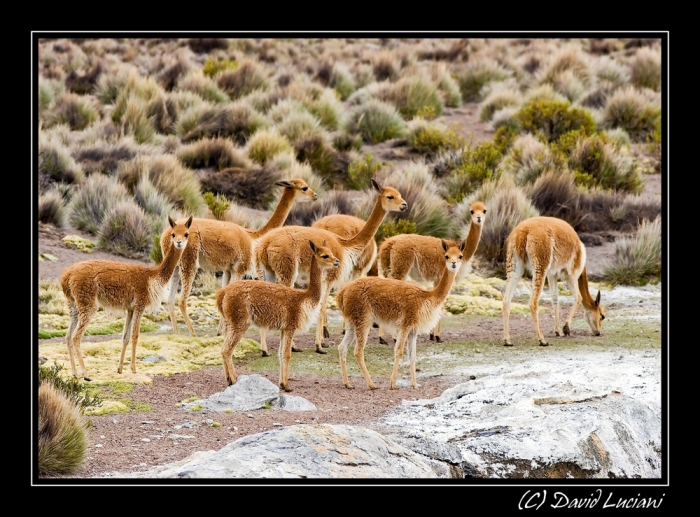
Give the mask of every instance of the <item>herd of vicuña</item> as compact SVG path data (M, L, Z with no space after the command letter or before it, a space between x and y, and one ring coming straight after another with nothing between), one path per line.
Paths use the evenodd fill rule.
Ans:
M269 330L279 330L279 387L289 392L289 364L292 351L301 351L292 340L315 325L315 352L326 354L328 331L327 308L329 294L335 290L338 309L343 319L343 337L338 349L342 381L347 388L353 388L348 377L346 359L348 347L354 343L354 356L369 389L376 389L365 363L364 352L370 328L379 326L379 342L387 344L383 334L390 331L395 338L394 361L389 387L396 390L399 365L405 349L410 363L411 384L416 390L416 344L419 334L429 334L430 339L441 343L440 324L446 299L453 286L464 279L481 238L487 210L483 201L470 203L471 224L462 242L418 234L400 234L376 243L375 234L389 212L405 212L409 206L397 189L371 181L377 199L367 220L344 214L327 215L309 226L283 226L294 203L315 201L318 196L301 178L275 182L284 189L274 213L258 231L224 221L191 217L175 222L170 216L160 239L163 260L156 266L137 265L118 261L86 260L65 268L59 280L69 308L70 319L66 342L73 376L77 378L76 358L82 379L89 380L80 347L87 325L99 307L126 311L121 350L117 371L121 375L127 346L131 340L131 371L136 374L136 351L141 319L146 310L159 307L165 297L174 334L178 332L174 304L181 280L179 309L191 336L196 336L194 325L187 312L187 302L198 269L223 273L222 284L216 294L216 306L220 317L217 335L224 335L221 352L226 385L236 384L237 378L232 359L234 350L251 325L259 330L262 356L269 356L266 337ZM511 303L519 280L528 269L533 279L529 307L540 346L549 345L539 324L538 303L545 279L549 285L554 313L555 336L570 336L571 323L580 303L593 334L599 337L605 313L599 290L595 298L590 294L586 269L586 249L573 228L563 220L551 217L532 217L517 224L506 240L506 281L502 308L505 346L512 346L509 321ZM573 295L573 306L561 328L557 281L564 280Z

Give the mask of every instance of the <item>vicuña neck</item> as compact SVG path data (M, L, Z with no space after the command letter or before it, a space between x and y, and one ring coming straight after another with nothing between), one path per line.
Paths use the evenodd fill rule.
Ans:
M291 209L294 202L295 193L295 189L289 188L285 188L279 201L272 215L265 224L264 226L257 230L254 231L248 230L252 238L257 239L261 237L271 230L282 226L284 223Z
M578 279L578 285L579 289L582 299L582 303L585 308L589 310L595 309L595 302L590 294L589 289L587 278L587 274L585 265L581 274Z
M381 198L378 198L372 212L361 230L354 237L347 239L340 239L340 240L346 248L355 247L360 247L364 248L367 244L374 236L387 213L381 205Z
M309 278L309 283L307 288L306 295L312 302L316 303L320 301L322 293L322 271L320 270L315 254L311 260Z
M479 243L482 231L482 227L483 225L472 222L466 239L466 245L463 254L463 263L471 259Z
M162 261L155 269L155 276L158 283L164 285L168 283L172 276L175 268L178 264L180 258L184 249L178 249L175 245L171 243L170 252L164 257Z
M450 269L446 268L441 277L438 283L431 292L431 298L435 300L438 303L442 303L449 293L452 287L456 272Z

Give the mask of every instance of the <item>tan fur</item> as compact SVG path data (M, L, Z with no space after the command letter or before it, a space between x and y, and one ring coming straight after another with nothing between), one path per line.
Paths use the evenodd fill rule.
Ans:
M254 280L243 280L231 283L217 291L217 308L225 325L225 337L221 352L224 366L226 380L229 386L236 383L237 377L232 360L233 351L248 328L252 323L262 329L277 329L281 331L279 352L280 366L280 386L286 391L291 391L288 382L288 371L293 335L298 331L306 331L317 320L326 285L322 277L339 267L340 262L326 245L316 246L312 240L307 245L312 253L309 284L306 289L301 290L279 284Z
M408 339L412 387L417 390L415 367L416 355L415 347L417 335L430 332L440 318L444 302L451 289L456 275L462 265L463 253L466 247L466 241L459 246L448 246L447 242L442 241L443 254L440 263L445 264L440 280L432 290L426 290L412 283L400 280L377 277L363 277L348 283L339 290L337 296L337 303L341 313L345 319L347 328L344 338L338 348L343 382L347 388L353 388L348 379L346 365L347 350L352 341L356 344L354 354L368 386L372 389L376 389L364 362L364 349L369 331L374 321L398 334L394 352L394 365L391 377L391 389L397 389L396 384L399 362L403 354L404 346Z
M412 234L400 234L384 240L379 247L377 258L379 276L402 280L410 280L431 289L440 279L444 271L442 260L444 254L441 244L441 239L436 237ZM471 222L466 240L467 246L463 254L462 265L454 282L460 282L469 270L467 264L471 259L480 241L486 210L485 204L479 200L470 204ZM440 342L440 321L430 334L430 338ZM460 246L457 242L445 239L449 246ZM383 336L383 329L379 328L380 342L385 343Z
M122 373L123 362L130 335L132 344L131 357L131 371L136 374L136 347L138 340L142 315L147 309L156 307L160 304L164 289L170 279L183 252L187 248L193 217L177 224L169 217L170 226L167 232L168 252L158 266L151 267L114 261L98 260L82 261L66 268L61 275L60 283L68 305L71 320L66 335L66 340L73 376L77 378L75 359L76 355L80 365L82 378L89 381L80 348L81 340L90 320L100 306L113 310L125 310L126 316L122 337L123 345L117 373Z
M325 229L300 226L287 226L273 230L261 238L256 249L256 262L258 270L258 278L275 281L291 287L298 275L308 272L312 255L306 244L310 239L316 242L326 241L327 245L340 262L340 267L328 272L325 279L328 285L321 306L320 322L326 321L326 307L329 290L343 285L350 278L358 258L375 234L379 226L389 211L405 211L407 204L396 189L389 187L381 187L373 179L373 186L379 193L374 209L359 233L350 238L343 238ZM323 325L317 325L315 345L317 353L326 353L323 349ZM261 344L265 350L265 332L261 330Z
M570 335L570 324L581 302L586 312L585 317L594 335L599 336L602 328L602 322L605 317L605 309L600 303L600 290L594 300L589 291L586 272L586 249L573 228L566 222L560 219L551 217L533 217L523 221L516 226L508 237L506 245L506 262L507 280L503 299L504 341L505 346L512 346L509 328L510 303L518 282L526 267L532 274L532 292L529 306L540 345L544 346L548 345L540 327L538 315L538 301L546 278L549 285L555 316L555 335L561 336L557 282L561 276L571 290L574 300L574 304L563 328L563 335Z
M367 221L351 215L341 214L333 214L323 217L312 224L312 228L321 228L332 232L345 239L350 238L358 234ZM354 264L349 280L353 280L366 275L375 262L377 255L377 244L373 237L367 244L362 252L357 258ZM324 336L326 336L327 328L327 321L318 322L324 326Z
M174 302L180 277L182 282L182 287L179 308L191 335L196 336L193 324L187 313L187 302L198 268L212 272L223 271L222 286L226 285L232 280L242 279L246 273L255 277L254 250L257 241L271 230L283 225L295 201L309 202L318 198L316 194L301 178L285 181L279 181L274 184L285 188L274 212L265 225L257 230L250 230L230 222L195 217L192 224L190 243L181 258L176 271L172 278L168 309L174 333L178 334L177 323L174 310ZM169 245L167 230L161 237L161 247L165 255Z

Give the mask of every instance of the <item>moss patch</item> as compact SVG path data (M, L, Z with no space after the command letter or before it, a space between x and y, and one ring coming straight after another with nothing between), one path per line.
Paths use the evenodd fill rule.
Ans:
M89 240L76 235L66 235L62 240L64 243L85 253L92 253L95 247L95 243Z

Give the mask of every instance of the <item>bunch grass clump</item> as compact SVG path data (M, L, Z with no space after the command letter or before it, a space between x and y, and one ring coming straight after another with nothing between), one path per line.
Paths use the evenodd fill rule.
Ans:
M661 276L662 258L661 217L657 217L653 221L643 220L634 236L616 241L615 246L615 254L611 261L604 269L604 275L606 279L615 285L633 285L637 286L659 281Z
M241 150L236 147L231 140L220 137L214 138L205 138L181 147L177 152L177 156L184 166L192 169L209 168L213 168L219 170L230 167L238 167L245 168L252 165L250 161Z
M483 100L483 95L482 88L492 82L505 81L513 76L513 72L509 70L492 58L482 58L480 59L470 60L462 69L456 72L458 84L459 84L464 102L478 102Z
M186 143L207 137L211 138L222 137L231 138L236 145L244 145L248 138L259 129L268 125L268 121L265 116L256 111L248 102L242 101L217 105L202 104L194 106L182 113L175 126L176 134Z
M499 172L503 174L509 174L516 178L517 184L522 185L534 182L545 170L562 170L566 164L564 156L530 133L526 133L517 137L512 143L507 153L498 165Z
M146 258L150 255L152 237L153 233L147 217L143 210L131 197L118 202L105 214L98 232L98 247L114 254L130 258Z
M203 99L213 104L220 104L230 102L230 98L216 83L212 78L201 71L197 70L192 70L187 74L179 79L174 89L175 92L190 92L196 94Z
M429 79L421 75L404 76L396 82L391 89L388 101L395 106L405 120L410 120L416 116L423 114L424 117L433 119L443 114L444 110L444 103L436 85L432 83Z
M45 187L57 183L71 184L80 182L84 176L84 172L82 168L71 155L69 147L56 137L47 136L39 139L38 162L38 166L40 187Z
M201 194L201 186L199 180L192 170L182 165L175 156L163 154L149 157L148 172L150 180L157 189L166 195L176 208L190 214L197 214L205 206Z
M370 152L366 152L362 157L354 160L349 164L347 178L345 182L348 188L356 190L362 190L369 189L371 179L376 177L379 172L386 164L375 159Z
M643 92L631 86L616 91L611 95L602 111L602 128L623 128L629 135L633 142L645 142L647 137L652 134L661 115L661 107L651 102Z
M648 46L644 46L639 48L629 61L630 79L631 83L638 88L647 88L656 91L660 91L661 87L662 70L661 65L661 54L659 48L655 48Z
M404 136L406 132L406 124L401 115L393 105L376 99L370 99L365 103L351 109L344 129L348 132L360 134L365 142L369 142L374 144L395 138L399 138Z
M522 102L522 96L517 88L509 83L500 83L495 83L489 88L489 92L479 106L479 119L484 122L490 122L496 112L504 108L517 108Z
M98 234L106 213L118 203L129 199L129 194L125 186L119 182L116 178L97 173L90 176L73 195L69 204L69 221L71 225L78 229L94 235Z
M263 64L258 61L250 59L245 59L240 61L236 68L223 70L216 78L217 85L233 100L238 99L256 90L263 89L267 89L269 85L268 73Z
M38 219L41 223L53 225L60 228L65 227L67 222L67 212L66 203L61 193L56 188L46 192L47 193L40 194L38 204Z
M278 154L292 151L292 146L288 137L275 127L267 129L261 129L252 135L246 144L245 151L247 158L259 165L264 165L271 161Z

